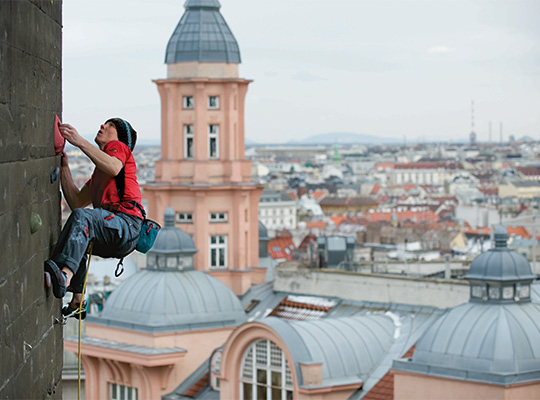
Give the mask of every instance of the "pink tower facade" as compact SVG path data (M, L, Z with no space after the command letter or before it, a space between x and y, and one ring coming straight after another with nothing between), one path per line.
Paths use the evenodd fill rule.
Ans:
M178 226L192 236L198 251L194 261L196 269L207 271L226 284L237 294L242 294L254 283L260 283L264 278L264 270L258 268L258 203L263 189L251 179L251 162L245 159L244 107L246 94L250 80L239 78L238 67L240 60L238 45L219 11L219 2L188 0L185 5L186 10L170 40L167 49L167 78L155 80L161 100L161 158L155 165L155 182L144 185L144 196L148 203L149 216L162 216L169 205L174 209Z

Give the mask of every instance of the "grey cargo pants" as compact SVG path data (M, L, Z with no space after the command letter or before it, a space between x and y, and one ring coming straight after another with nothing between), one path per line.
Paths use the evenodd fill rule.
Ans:
M121 258L127 256L136 248L142 223L142 219L120 212L115 213L102 209L96 209L78 208L72 212L62 230L51 259L61 268L65 265L72 270L74 274L68 290L78 293L82 292L87 266L87 249L91 241L94 241L92 254L107 258Z

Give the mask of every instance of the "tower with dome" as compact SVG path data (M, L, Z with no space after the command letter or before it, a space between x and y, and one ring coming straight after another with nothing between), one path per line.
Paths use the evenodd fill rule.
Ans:
M240 50L236 40L220 11L221 4L216 0L186 0L185 11L169 40L166 51L167 78L155 80L161 100L161 158L155 165L155 181L144 185L144 196L148 203L149 215L162 215L167 207L173 207L175 223L192 236L198 252L194 257L196 269L207 271L226 284L237 294L244 294L252 284L264 282L265 269L258 269L258 203L263 189L251 177L251 162L245 159L244 104L250 80L239 78Z

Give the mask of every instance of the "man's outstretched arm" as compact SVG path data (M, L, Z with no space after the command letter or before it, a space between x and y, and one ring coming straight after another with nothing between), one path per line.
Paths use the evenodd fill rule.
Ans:
M117 158L109 155L92 144L81 136L75 128L68 124L62 124L60 127L60 131L62 135L68 142L82 150L91 160L96 166L96 167L110 176L116 176L123 169L123 163Z
M68 162L68 157L64 154L61 161L61 181L62 191L67 202L72 211L77 208L83 208L87 206L91 203L91 198L89 189L87 185L85 185L80 189L75 185Z

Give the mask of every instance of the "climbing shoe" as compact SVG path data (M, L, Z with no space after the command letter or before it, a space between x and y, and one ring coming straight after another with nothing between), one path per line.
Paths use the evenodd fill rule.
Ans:
M67 319L69 317L73 317L79 319L78 316L80 316L80 319L83 320L86 318L87 312L87 303L85 300L83 303L82 309L79 314L78 312L80 304L81 303L76 303L76 304L75 308L71 308L70 304L67 305L63 307L61 311L63 316L64 315Z
M67 278L64 272L61 271L58 267L55 262L51 260L46 260L44 266L45 271L49 273L51 277L51 281L53 288L53 293L56 298L63 298L66 293L66 284Z

